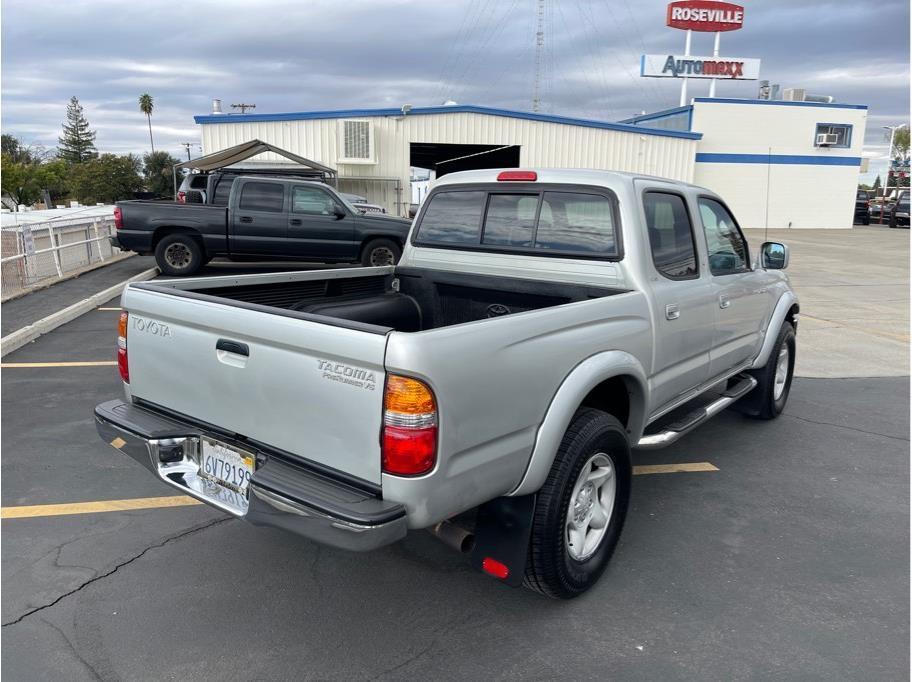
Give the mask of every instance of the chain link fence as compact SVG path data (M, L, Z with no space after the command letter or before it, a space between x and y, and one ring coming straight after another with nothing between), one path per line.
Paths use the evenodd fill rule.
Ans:
M110 244L108 237L114 234L115 229L112 217L76 218L60 219L28 224L3 226L0 230L0 269L2 273L2 296L4 300L32 287L49 284L73 272L112 258L122 252Z

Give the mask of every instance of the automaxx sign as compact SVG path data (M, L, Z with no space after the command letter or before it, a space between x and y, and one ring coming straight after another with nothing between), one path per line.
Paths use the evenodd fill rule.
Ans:
M712 0L677 0L668 4L666 24L670 27L701 32L716 32L737 30L743 27L744 10L742 6L724 2L716 2Z
M742 80L755 80L759 78L760 60L734 57L706 57L682 55L643 55L641 59L641 76L652 77L737 79Z

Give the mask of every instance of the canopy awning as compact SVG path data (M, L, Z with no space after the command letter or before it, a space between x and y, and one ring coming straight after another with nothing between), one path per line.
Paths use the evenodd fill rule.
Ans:
M229 166L265 152L273 152L293 162L333 176L337 175L336 170L260 140L256 139L201 157L178 164L174 167L209 171Z

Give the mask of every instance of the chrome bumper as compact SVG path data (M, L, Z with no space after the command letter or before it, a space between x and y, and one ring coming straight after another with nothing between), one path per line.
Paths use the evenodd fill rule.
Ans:
M206 437L225 442L224 436L206 432L195 426L119 400L99 404L95 409L95 423L100 437L108 444L139 462L166 483L203 502L254 524L282 528L323 544L354 551L369 551L397 541L405 536L407 529L406 509L401 505L384 500L377 495L297 465L293 462L243 443L239 447L256 453L256 466L245 497L238 494L216 495L213 485L199 476L200 439Z

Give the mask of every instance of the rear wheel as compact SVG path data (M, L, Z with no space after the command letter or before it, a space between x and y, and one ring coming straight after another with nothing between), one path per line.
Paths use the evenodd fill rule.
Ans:
M373 267L395 265L401 256L402 251L400 246L394 241L390 239L374 239L367 243L362 250L361 262L364 267Z
M561 443L551 470L537 497L524 581L524 586L551 597L566 599L578 596L595 584L605 569L618 542L625 518L630 494L630 450L625 428L615 417L591 408L583 408L577 412Z
M155 256L157 264L162 273L171 276L185 276L194 274L203 265L204 259L202 248L194 238L186 234L179 233L167 235L156 245Z

